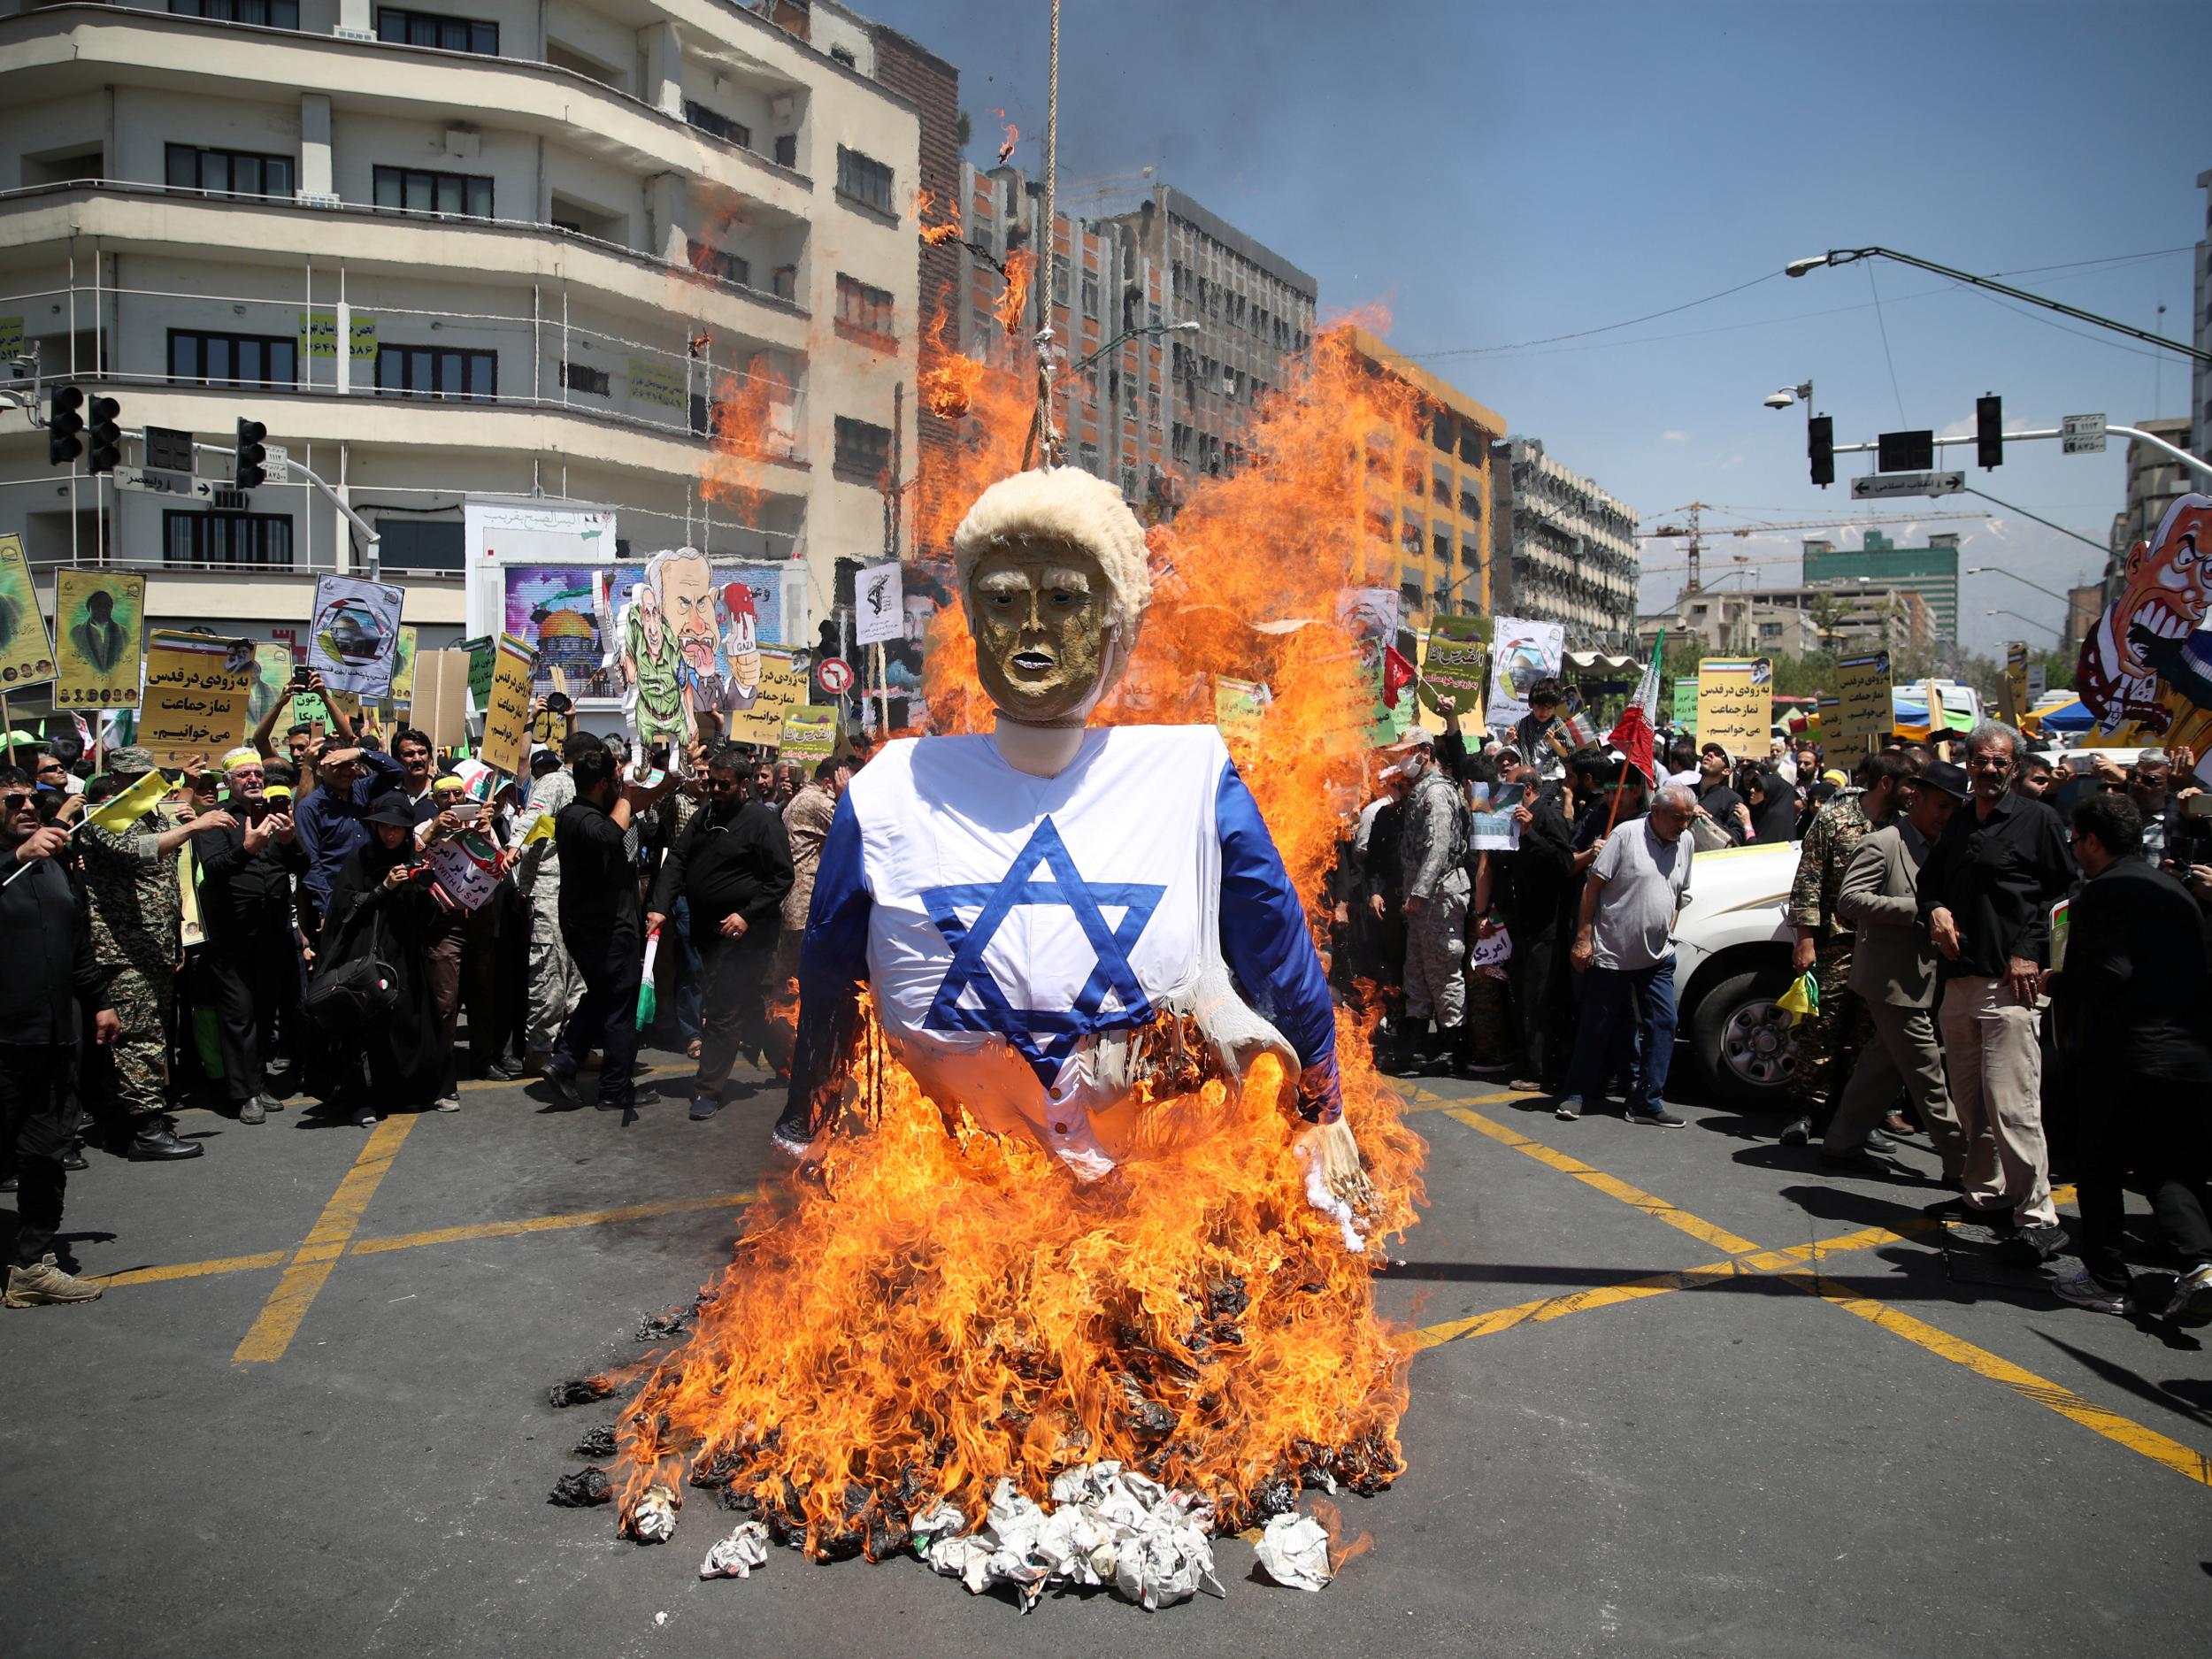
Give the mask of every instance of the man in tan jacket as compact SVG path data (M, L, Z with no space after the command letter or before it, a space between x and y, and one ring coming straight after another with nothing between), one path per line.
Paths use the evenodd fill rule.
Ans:
M1936 986L1934 950L1917 916L1918 873L1934 841L1970 792L1962 768L1937 761L1918 780L1908 812L1860 839L1847 865L1835 907L1839 916L1856 927L1847 985L1864 1002L1876 1041L1863 1049L1824 1136L1821 1160L1831 1166L1849 1168L1867 1164L1866 1135L1904 1087L1942 1160L1945 1179L1955 1185L1962 1175L1967 1148L1949 1097L1942 1057L1931 1012Z

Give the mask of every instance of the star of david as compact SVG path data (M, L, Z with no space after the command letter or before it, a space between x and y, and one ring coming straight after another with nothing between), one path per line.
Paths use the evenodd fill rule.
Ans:
M929 1028L989 1033L1002 1036L1025 1058L1048 1088L1080 1038L1094 1031L1144 1024L1154 1012L1128 957L1166 891L1164 885L1086 882L1051 819L1045 818L997 883L972 883L925 889L920 896L954 956L923 1024ZM984 958L999 927L1017 906L1066 906L1096 954L1096 964L1067 1010L1014 1009ZM979 907L972 924L962 922L959 910ZM1119 925L1109 926L1104 911L1121 909ZM974 1006L962 1002L972 991Z

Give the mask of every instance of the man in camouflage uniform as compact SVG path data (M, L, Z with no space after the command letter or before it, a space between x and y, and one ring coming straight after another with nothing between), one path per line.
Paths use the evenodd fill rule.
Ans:
M1901 808L1909 772L1901 755L1887 753L1870 756L1856 771L1861 787L1841 790L1807 827L1785 918L1796 934L1793 973L1814 972L1818 989L1818 1014L1794 1027L1798 1111L1779 1136L1783 1145L1803 1146L1824 1123L1843 1090L1855 1051L1857 1004L1847 987L1855 928L1838 915L1836 905L1846 868L1861 840ZM1878 1130L1870 1144L1878 1150L1889 1144Z
M1405 799L1401 840L1407 937L1403 979L1408 1048L1415 1062L1409 1069L1417 1075L1449 1074L1464 1036L1466 926L1471 885L1465 864L1467 847L1464 805L1457 785L1435 760L1429 733L1416 731L1399 765L1412 782ZM1419 1026L1433 1020L1434 1045L1425 1056L1419 1052Z
M120 1025L112 1048L116 1098L132 1130L127 1156L136 1162L198 1157L204 1147L177 1137L165 1097L169 1033L181 946L178 849L191 836L234 826L225 811L181 812L157 804L123 831L88 826L81 838L94 956ZM109 770L127 789L154 767L149 750L131 746L114 752Z
M564 765L533 779L526 807L514 826L522 848L513 874L529 910L525 1071L540 1075L584 991L581 978L562 940L558 926L559 867L557 849L549 833L533 840L530 835L541 818L549 823L576 797L573 779L566 763L600 741L585 733L575 733L563 746Z

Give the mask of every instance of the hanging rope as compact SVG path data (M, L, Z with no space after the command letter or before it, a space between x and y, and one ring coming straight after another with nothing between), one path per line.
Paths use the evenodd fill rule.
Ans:
M1038 283L1041 325L1037 333L1039 402L1032 434L1042 439L1041 465L1050 468L1064 463L1064 445L1056 408L1056 338L1053 326L1053 311L1059 267L1056 249L1056 157L1060 38L1060 0L1051 0L1051 12L1043 214L1040 240L1042 251ZM1028 461L1028 445L1025 445L1025 467Z

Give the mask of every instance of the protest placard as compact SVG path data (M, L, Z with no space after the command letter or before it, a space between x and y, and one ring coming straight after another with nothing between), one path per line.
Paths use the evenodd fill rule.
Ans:
M837 709L829 705L793 707L785 713L778 747L780 758L810 765L834 754L838 739Z
M1526 692L1537 680L1558 674L1563 652L1563 626L1558 624L1499 616L1493 628L1489 695L1485 716L1491 728L1510 726L1529 714Z
M1839 681L1836 733L1842 740L1867 741L1891 732L1894 722L1891 657L1886 650L1842 659L1838 665Z
M1484 699L1489 663L1489 644L1479 632L1488 625L1479 618L1448 616L1438 618L1428 636L1419 694L1424 703L1441 713L1441 702L1448 701L1466 728L1479 728L1483 723Z
M424 860L438 889L455 908L472 912L491 897L500 879L496 847L480 832L471 830L447 841L436 843L426 851Z
M55 651L31 580L19 536L12 533L0 535L0 694L52 680L56 673Z
M437 749L451 749L464 743L467 737L468 685L472 664L470 653L450 649L419 653L415 663L410 723L427 734Z
M726 735L732 741L769 746L779 744L786 715L794 709L806 704L806 675L795 666L791 651L759 649L759 674L749 692L740 686L726 693Z
M403 624L398 630L396 648L388 695L396 705L411 706L415 661L418 654L419 638L417 627Z
M854 620L856 641L863 646L902 641L905 623L902 591L902 567L899 560L893 559L862 567L856 580Z
M495 771L514 777L522 773L528 751L532 672L535 655L524 642L503 632L495 643L480 757Z
M225 640L212 635L156 629L149 634L143 703L137 731L137 744L149 749L157 766L174 767L201 754L214 758L242 741L248 728L248 710L257 675L255 647L250 640Z
M1215 724L1226 741L1248 744L1258 742L1265 713L1272 700L1271 689L1263 682L1215 676Z
M1772 666L1767 658L1742 659L1704 658L1700 661L1697 698L1697 734L1700 743L1719 743L1732 757L1764 757L1769 751L1772 722Z
M2017 726L2029 704L2027 692L2029 648L2024 641L2011 641L2006 645L2005 672L2001 684L2002 713L2006 723Z
M309 668L322 674L326 688L374 699L383 697L388 690L397 649L403 591L396 587L344 576L325 575L317 579L307 660Z
M1676 680L1673 687L1672 723L1694 734L1696 730L1698 686L1694 679Z
M1494 787L1476 785L1471 799L1471 846L1474 850L1517 851L1519 845L1520 827L1516 813L1525 795L1525 785L1512 784Z
M125 575L96 568L63 568L57 570L56 629L57 681L52 694L56 708L69 710L137 708L140 700L145 582L143 574Z

